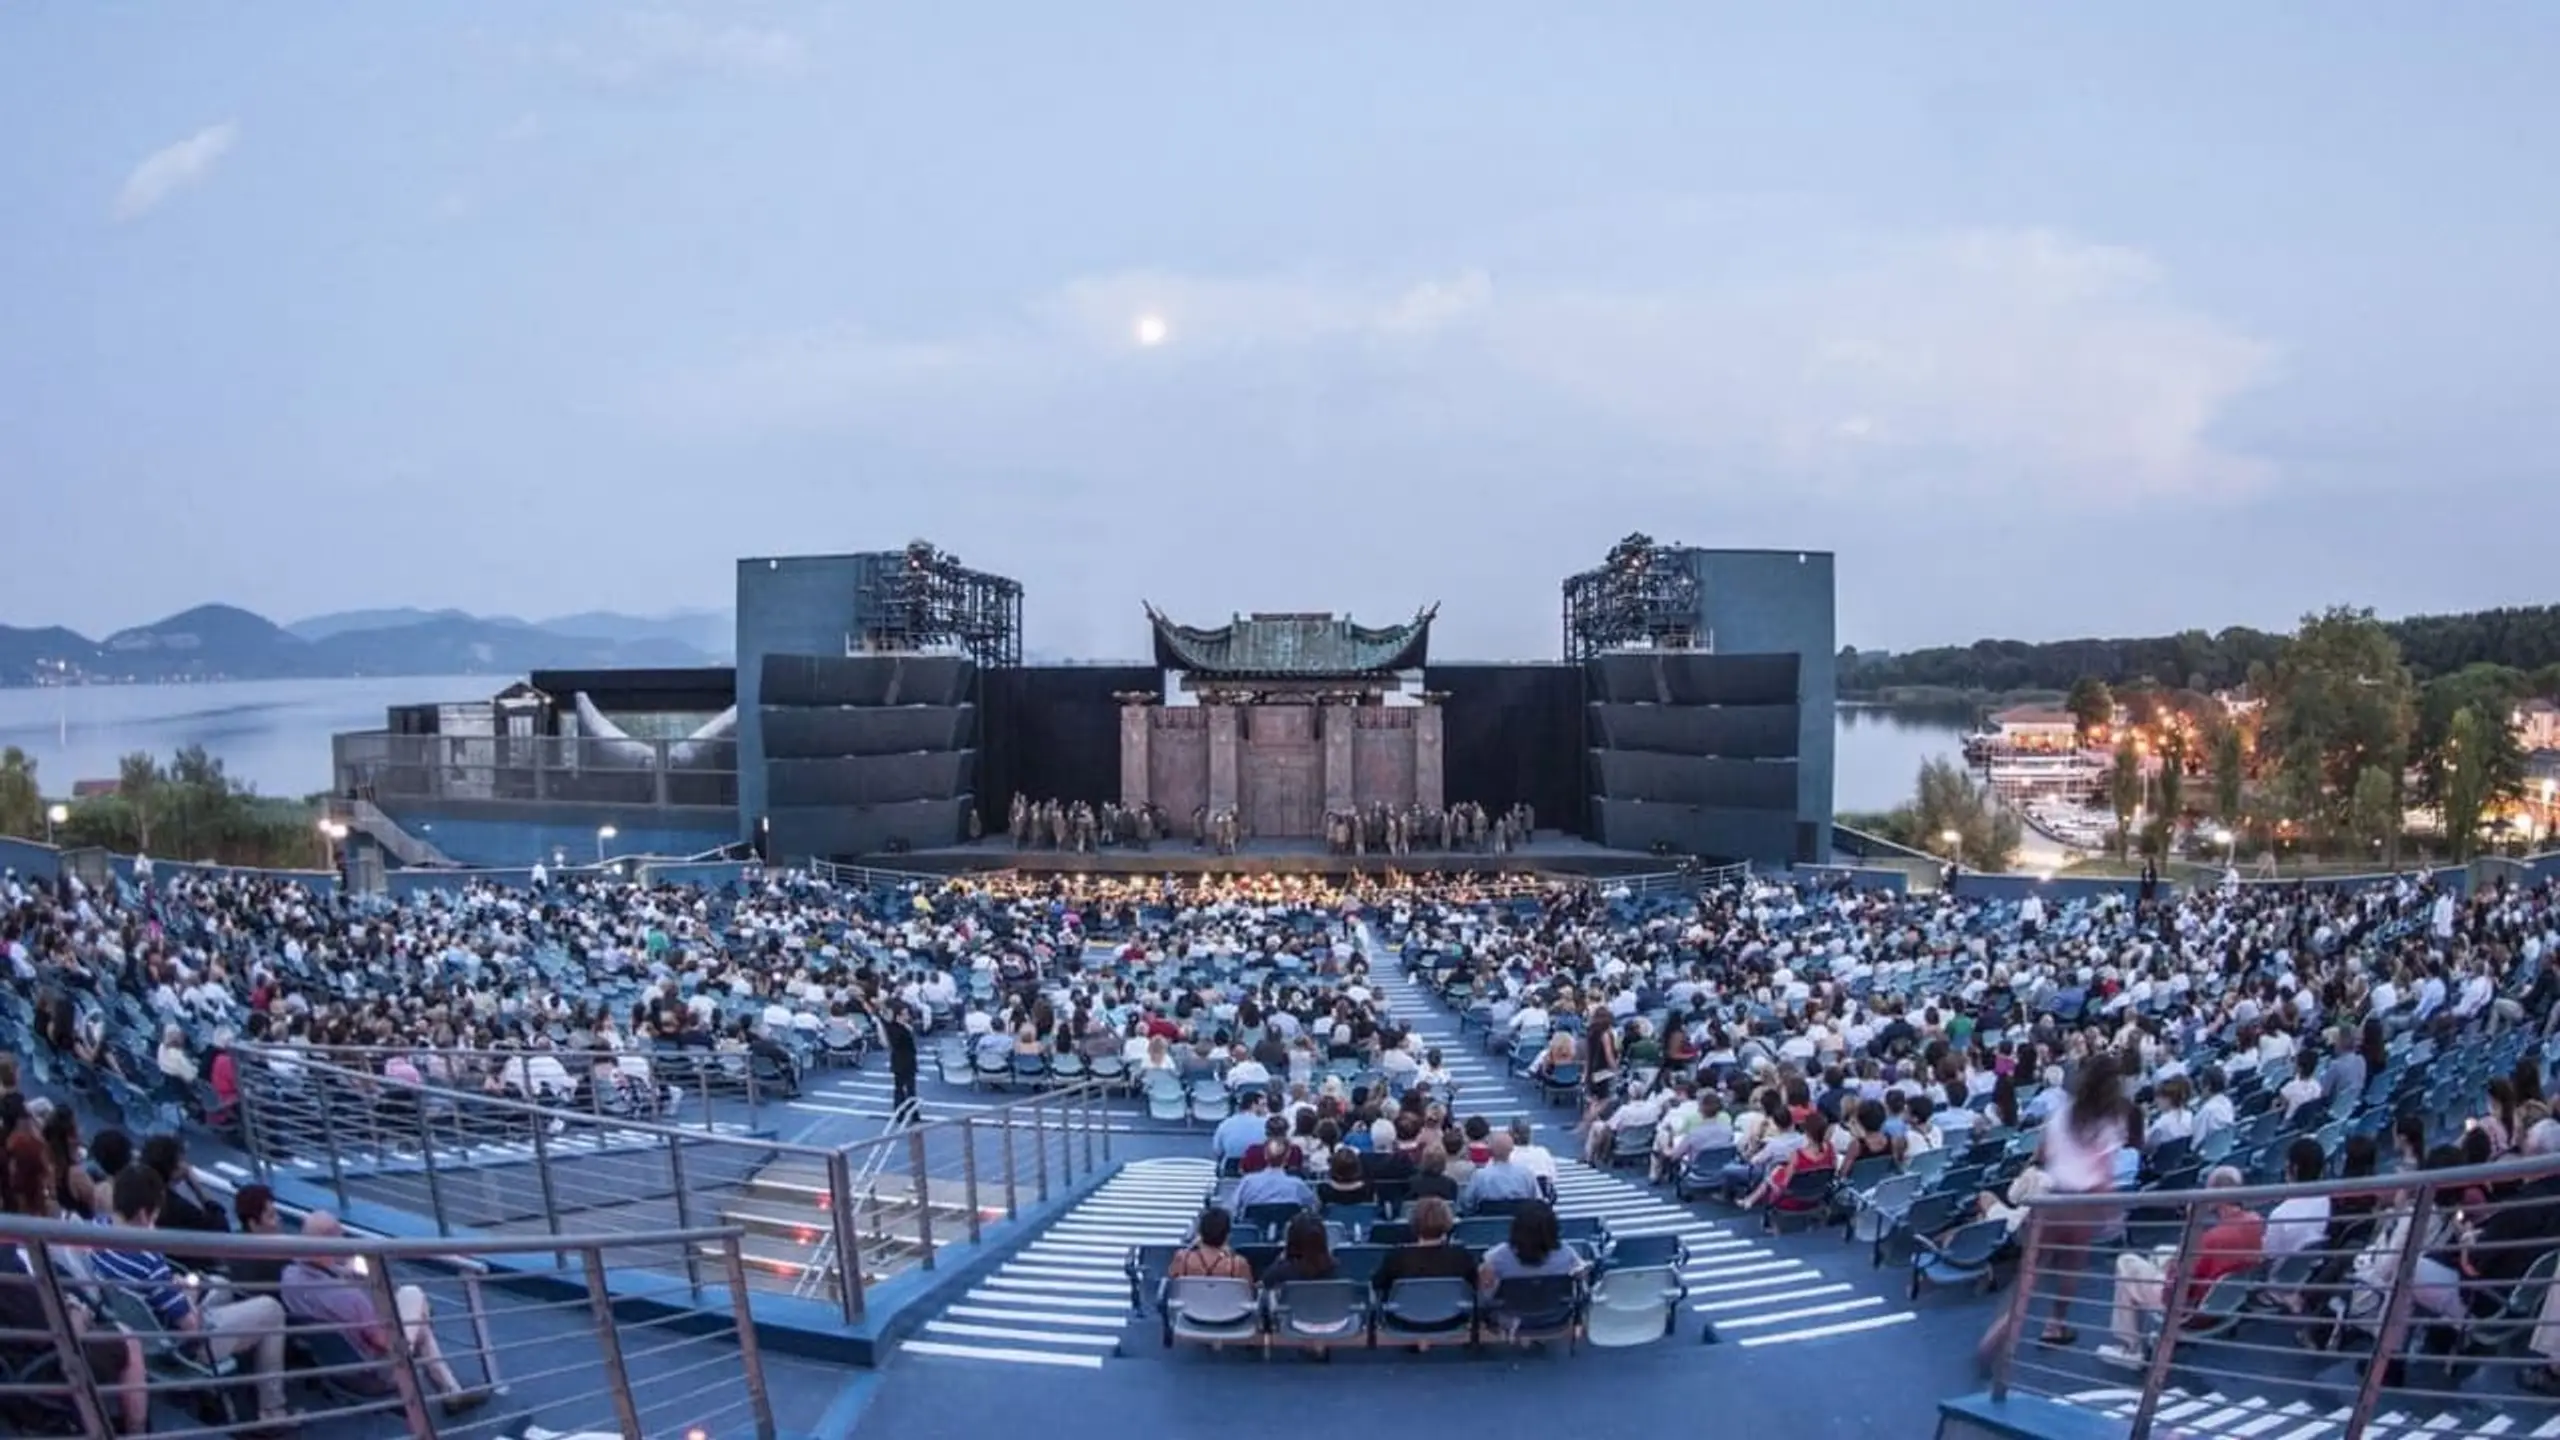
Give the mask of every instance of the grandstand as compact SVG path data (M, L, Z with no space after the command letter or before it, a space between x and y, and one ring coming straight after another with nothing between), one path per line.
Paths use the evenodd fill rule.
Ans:
M1413 883L1300 876L946 881L735 869L696 886L565 875L540 892L471 883L387 900L253 876L6 880L0 940L22 981L0 1003L0 1049L20 1059L8 1223L30 1273L0 1276L10 1422L26 1432L99 1433L145 1397L158 1434L201 1417L240 1433L261 1423L265 1355L180 1344L154 1282L82 1254L180 1255L169 1290L257 1334L262 1295L290 1320L280 1381L306 1435L802 1435L989 1432L1033 1412L1099 1428L1206 1400L1241 1434L1371 1412L1419 1367L1452 1366L1496 1426L1552 1426L1639 1391L1670 1406L1817 1431L1936 1428L2025 1434L2560 1435L2539 1321L2560 1244L2560 1128L2546 1105L2560 913L2548 864L2476 886L2406 876L2320 891L2275 886L2053 903L1859 889L1852 880L1721 875L1557 885L1523 873ZM1432 1222L1421 1200L1452 1187L1464 1267L1519 1274L1503 1286L1380 1284ZM156 1184L88 1174L112 1161L184 1178L149 1244L117 1248L76 1223ZM171 1240L190 1220L271 1194L282 1230ZM401 1312L413 1285L430 1319L332 1330L330 1303ZM2104 1162L2102 1186L2064 1185L2060 1134ZM124 1386L112 1326L138 1337L149 1394ZM1243 1360L1292 1348L1333 1362L1322 1373ZM105 1132L184 1139L124 1161ZM1200 1250L1204 1206L1233 1220L1229 1245Z

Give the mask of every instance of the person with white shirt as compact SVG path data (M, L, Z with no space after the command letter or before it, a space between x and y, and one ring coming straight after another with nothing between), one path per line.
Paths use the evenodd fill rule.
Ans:
M2284 1114L2289 1117L2306 1106L2320 1100L2324 1089L2317 1078L2318 1058L2307 1050L2296 1057L2293 1077L2279 1089L2279 1097L2284 1105Z

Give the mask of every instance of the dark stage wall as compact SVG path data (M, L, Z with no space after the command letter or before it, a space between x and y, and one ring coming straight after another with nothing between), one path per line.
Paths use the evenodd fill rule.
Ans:
M981 670L981 746L977 761L977 793L988 834L1003 830L1013 794L1098 804L1120 799L1120 706L1114 695L1127 692L1161 692L1164 673L1151 666L1054 666Z
M1424 689L1444 693L1444 795L1449 803L1475 802L1496 813L1524 800L1535 809L1538 827L1588 834L1584 677L1580 667L1564 664L1452 664L1426 667Z

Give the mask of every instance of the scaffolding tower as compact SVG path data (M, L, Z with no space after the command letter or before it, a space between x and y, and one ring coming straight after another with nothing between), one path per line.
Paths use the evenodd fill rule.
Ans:
M1638 648L1685 650L1713 648L1701 630L1700 586L1689 562L1690 548L1660 545L1640 532L1613 545L1602 565L1567 578L1563 584L1563 642L1566 659L1582 662L1611 651Z
M1013 579L965 567L958 557L918 539L901 551L877 555L865 579L861 601L863 650L876 653L916 653L951 650L966 654L982 666L1015 667L1022 663L1021 632L1023 587Z

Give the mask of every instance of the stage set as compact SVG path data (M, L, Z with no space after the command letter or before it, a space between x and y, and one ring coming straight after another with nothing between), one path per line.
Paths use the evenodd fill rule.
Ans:
M1663 547L1638 534L1565 583L1562 658L1547 662L1435 663L1429 654L1435 607L1383 628L1324 613L1256 613L1197 627L1143 606L1154 649L1149 665L1024 666L1020 658L1021 587L919 542L903 551L740 561L736 688L740 835L777 861L822 859L930 870L996 867L1065 871L1549 869L1591 873L1660 868L1677 857L1774 865L1828 859L1833 713L1832 565L1828 554Z

